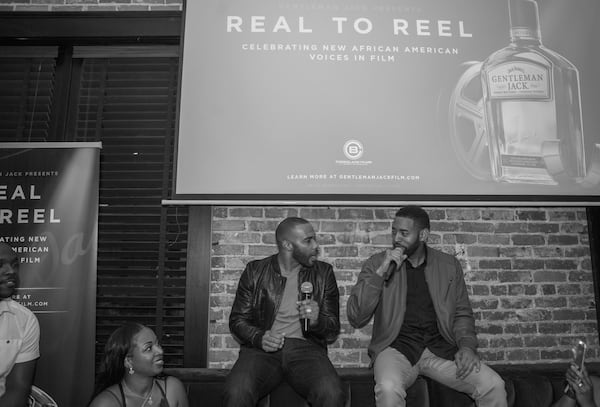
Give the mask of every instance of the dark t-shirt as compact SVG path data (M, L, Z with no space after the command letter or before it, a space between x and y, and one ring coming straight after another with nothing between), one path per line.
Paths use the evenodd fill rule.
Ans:
M399 335L390 346L398 350L414 365L415 365L426 347L434 354L448 360L453 360L458 348L445 340L439 332L435 310L428 288L424 272L426 261L414 268L408 259L406 263L407 282L407 301L404 319Z

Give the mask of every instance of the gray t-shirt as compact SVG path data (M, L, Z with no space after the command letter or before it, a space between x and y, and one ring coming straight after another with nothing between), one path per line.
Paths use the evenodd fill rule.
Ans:
M298 310L296 304L298 300L298 271L288 274L281 273L286 278L286 282L282 300L274 321L271 331L275 331L280 333L284 333L286 338L295 338L304 339L302 333Z

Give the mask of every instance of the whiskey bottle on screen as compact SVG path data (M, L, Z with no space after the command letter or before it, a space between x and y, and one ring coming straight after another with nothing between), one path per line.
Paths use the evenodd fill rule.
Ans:
M517 183L556 184L561 180L581 181L586 171L580 99L579 75L575 66L564 57L542 45L538 7L536 0L509 0L510 32L510 45L492 54L483 62L481 74L483 89L484 115L488 138L493 177L497 181Z

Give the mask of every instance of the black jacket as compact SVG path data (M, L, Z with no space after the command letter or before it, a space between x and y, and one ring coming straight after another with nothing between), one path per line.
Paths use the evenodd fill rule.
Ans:
M240 279L231 312L229 322L230 331L243 346L249 346L262 349L262 338L265 332L272 327L283 296L286 278L282 277L277 258L277 254L264 259L252 261L248 263ZM313 284L313 300L319 304L319 317L317 325L309 328L308 332L303 330L304 337L314 343L326 348L328 343L334 342L340 332L339 311L339 292L332 266L326 262L316 261L311 268L304 267L299 271L298 280L298 293L301 284L307 280Z

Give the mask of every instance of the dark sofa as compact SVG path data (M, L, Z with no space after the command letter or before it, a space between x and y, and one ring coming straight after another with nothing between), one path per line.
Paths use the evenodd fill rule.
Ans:
M505 380L509 407L548 407L563 394L565 364L543 365L496 365L492 366ZM164 369L167 374L179 377L186 386L191 407L201 406L205 407L220 406L220 397L224 380L229 370L225 369L185 368ZM420 378L408 391L407 407L475 407L474 402L467 396L426 378ZM349 396L347 407L374 407L373 384L372 370L364 368L338 368L337 370L346 385ZM259 402L258 407L307 407L308 405L288 384L282 383L277 389ZM600 370L600 364L588 364L588 370L597 374Z

